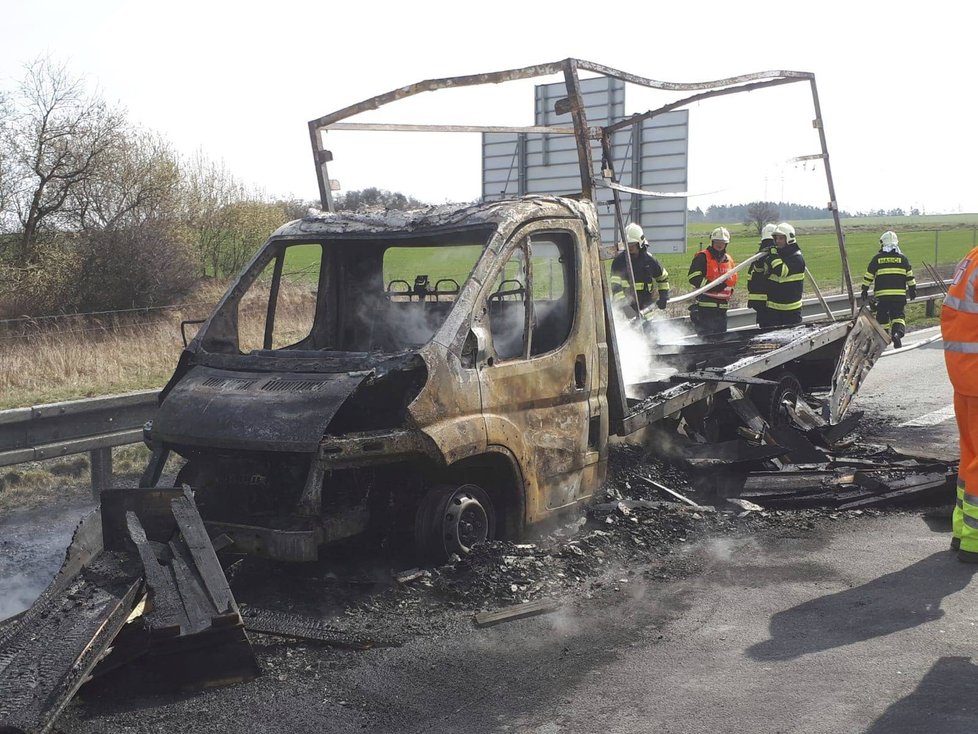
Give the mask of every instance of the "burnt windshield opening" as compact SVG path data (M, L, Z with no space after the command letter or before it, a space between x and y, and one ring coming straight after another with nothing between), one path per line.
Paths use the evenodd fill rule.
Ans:
M446 319L493 232L492 228L481 227L440 233L387 234L320 241L271 240L222 303L200 343L206 352L236 355L289 355L298 357L310 352L395 353L417 349L430 341Z

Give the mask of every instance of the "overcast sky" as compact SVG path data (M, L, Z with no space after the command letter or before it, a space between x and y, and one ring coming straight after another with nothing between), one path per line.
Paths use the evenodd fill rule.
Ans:
M530 3L526 2L311 2L288 0L254 5L210 0L135 3L118 0L2 0L3 42L0 46L0 84L7 89L22 76L24 63L47 53L127 109L131 119L164 134L183 153L202 152L225 163L236 176L274 196L318 197L306 122L341 107L422 79L499 70L577 57L662 81L696 82L767 70L789 69L815 72L839 206L847 211L918 207L929 213L978 211L978 188L971 180L978 170L975 5L937 0L902 9L893 4L824 1L819 3L755 2ZM689 207L767 199L824 205L828 198L822 166L787 164L787 158L819 152L808 85L798 84L738 96L744 100L700 103L690 109L690 192L716 192L690 198ZM326 140L336 159L329 172L347 190L377 185L433 202L471 200L480 196L480 136L331 132ZM533 81L471 91L426 94L353 121L533 124ZM649 94L627 87L627 112L639 112L677 98L675 94Z

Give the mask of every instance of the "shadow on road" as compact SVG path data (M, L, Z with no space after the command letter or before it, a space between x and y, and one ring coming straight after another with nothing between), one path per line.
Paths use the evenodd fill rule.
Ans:
M978 571L978 567L960 563L949 551L941 551L899 571L879 577L861 586L812 600L774 615L770 623L770 639L752 646L746 652L753 659L763 661L794 659L803 655L887 635L944 617L940 604L943 598L966 587Z
M965 657L943 657L938 660L911 694L891 705L881 717L867 730L866 734L916 734L920 732L931 734L963 734L975 731L975 723L978 719L978 667Z

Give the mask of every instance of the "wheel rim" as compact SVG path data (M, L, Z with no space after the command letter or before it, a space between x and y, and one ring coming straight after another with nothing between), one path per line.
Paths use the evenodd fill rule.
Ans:
M448 503L443 520L443 527L446 544L450 552L469 553L474 545L486 541L488 537L489 521L487 513L482 504L471 494L460 489L451 498Z

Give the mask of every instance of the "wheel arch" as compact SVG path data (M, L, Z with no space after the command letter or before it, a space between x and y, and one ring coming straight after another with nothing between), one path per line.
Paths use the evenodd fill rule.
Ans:
M523 475L516 457L503 446L490 446L485 453L465 458L447 467L444 479L456 484L473 483L483 488L492 500L497 520L497 537L509 540L520 540L523 536L526 523L526 496Z

